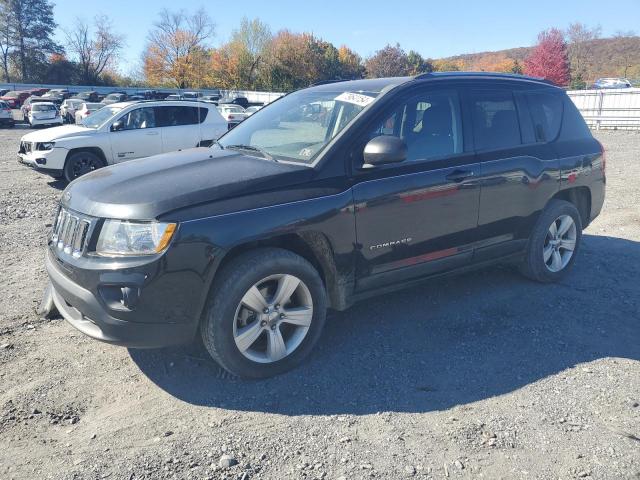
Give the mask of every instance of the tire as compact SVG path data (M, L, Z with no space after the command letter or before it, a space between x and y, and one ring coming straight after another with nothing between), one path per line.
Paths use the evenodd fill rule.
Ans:
M66 160L63 171L63 175L66 181L70 182L83 175L97 169L105 166L104 162L100 157L93 153L88 151L81 151L71 154Z
M242 254L225 266L214 283L207 308L201 324L202 341L212 358L223 368L235 376L250 378L264 378L280 374L296 367L306 358L320 338L326 316L326 295L323 283L316 269L306 260L290 251L274 248L263 248ZM292 290L295 280L299 281L292 295L280 297L287 298L280 307L276 303L278 295L284 285L284 291ZM289 323L294 319L293 308L306 317L300 317L301 325ZM249 308L246 299L259 308ZM257 311L266 304L269 310ZM311 312L307 302L311 302ZM260 296L251 296L252 292ZM242 351L239 345L245 345Z
M549 202L539 217L527 242L525 258L521 267L521 271L526 277L539 282L547 283L560 281L572 267L579 249L582 235L582 224L580 215L576 207L570 202L554 199ZM556 237L552 234L555 225Z

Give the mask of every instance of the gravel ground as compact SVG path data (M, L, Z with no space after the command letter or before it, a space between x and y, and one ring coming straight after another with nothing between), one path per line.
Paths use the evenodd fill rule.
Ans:
M145 351L113 347L90 340L59 319L46 322L33 313L47 279L43 267L45 238L62 185L17 164L15 154L21 130L0 130L0 265L0 479L138 479L142 478L247 479L481 478L494 479L640 479L640 200L640 133L598 133L607 150L609 184L604 212L588 229L574 270L561 285L540 285L526 281L510 267L496 267L374 299L331 317L318 349L300 369L270 380L250 382L230 379L194 348Z

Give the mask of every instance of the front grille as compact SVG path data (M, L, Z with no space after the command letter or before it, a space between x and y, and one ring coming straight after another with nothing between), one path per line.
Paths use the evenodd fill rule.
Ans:
M63 208L61 208L56 219L52 232L50 244L59 250L78 258L86 251L92 224L92 219L70 212Z

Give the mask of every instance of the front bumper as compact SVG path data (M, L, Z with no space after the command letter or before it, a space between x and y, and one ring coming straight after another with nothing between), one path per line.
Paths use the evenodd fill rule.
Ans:
M61 175L64 167L68 150L61 148L53 148L52 150L42 151L38 150L34 150L27 153L18 153L18 158L19 162L33 168L53 176L57 177Z
M98 297L91 291L84 288L76 283L65 274L50 250L47 250L46 269L50 278L52 299L56 307L65 320L78 330L92 338L111 344L135 348L156 348L187 343L193 340L197 327L197 322L185 323L156 323L136 321L130 321L115 317Z
M55 116L57 117L46 119L42 119L32 118L28 121L32 126L47 125L61 125L63 124L63 120L61 116Z

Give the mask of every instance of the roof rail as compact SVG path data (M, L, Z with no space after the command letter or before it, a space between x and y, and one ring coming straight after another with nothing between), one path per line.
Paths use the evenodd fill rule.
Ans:
M316 86L334 83L342 82L352 80L350 79L332 79L330 80L325 80L313 83L309 86Z
M511 73L476 71L451 71L449 72L432 72L420 74L415 76L414 79L420 80L421 79L449 77L491 77L506 78L522 80L529 80L555 85L552 81L540 77L536 77L519 74Z

